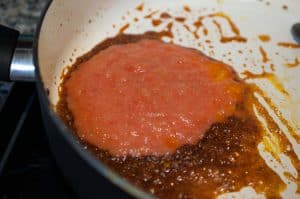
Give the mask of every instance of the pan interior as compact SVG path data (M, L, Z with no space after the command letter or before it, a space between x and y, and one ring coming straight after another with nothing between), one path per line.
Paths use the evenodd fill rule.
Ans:
M271 2L263 1L221 0L176 0L172 1L146 0L142 1L136 0L90 0L86 1L78 0L54 0L49 7L42 25L38 46L38 60L40 68L40 74L45 87L49 92L49 100L54 108L58 100L58 95L61 76L66 70L66 66L70 66L76 61L76 57L80 56L87 52L97 44L107 38L116 36L122 28L126 27L125 33L137 34L152 30L159 31L164 30L171 21L164 21L158 26L153 25L153 19L159 18L160 14L166 12L171 15L185 18L184 26L181 22L173 21L172 32L175 34L173 38L168 37L162 38L167 42L172 41L177 44L188 47L195 48L216 59L224 62L232 66L241 78L246 78L247 82L254 83L263 91L264 95L257 93L255 95L260 103L268 112L270 116L288 140L295 154L300 158L300 147L299 143L300 125L300 47L283 45L289 43L295 43L290 33L291 26L300 20L300 2L292 0L281 1L275 0ZM257 146L262 157L288 186L281 196L285 198L300 197L296 192L300 181L296 170L297 166L291 162L288 155L281 151L277 151L279 159L274 157L271 152L266 149L266 143L262 142ZM242 197L246 193L258 197L250 187L246 187L239 192L222 195L220 198ZM233 41L229 42L222 42L220 38L236 36L237 33L248 41L246 42ZM202 27L197 30L193 24L198 18L205 16ZM256 114L267 132L268 127L263 116ZM219 13L229 16L231 21L219 15L209 15ZM263 41L262 36L270 36L270 41ZM269 132L268 137L276 137L276 132ZM238 29L238 33L233 30L231 20ZM263 78L262 74L270 74L269 78ZM215 22L221 26L221 31ZM195 32L199 36L195 39ZM272 103L266 100L265 95ZM275 149L276 143L272 143ZM254 74L250 78L249 74Z

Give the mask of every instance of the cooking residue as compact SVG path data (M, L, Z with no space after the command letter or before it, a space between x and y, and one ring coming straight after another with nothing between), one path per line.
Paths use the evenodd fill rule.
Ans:
M230 27L232 32L233 32L234 36L225 36L223 32L221 24L215 19L213 19L213 22L216 26L220 34L220 42L223 43L234 42L232 41L239 42L243 42L241 43L248 42L246 38L241 36L238 28L234 23L229 16L223 13L219 12L199 17L196 21L193 22L194 30L187 24L185 24L186 18L182 17L176 17L173 19L177 22L182 23L184 28L193 35L195 39L199 39L200 37L199 33L198 32L201 28L204 36L208 35L208 29L203 25L203 21L208 18L222 18L226 20ZM152 19L152 24L156 26L160 25L163 20L172 18L172 17L169 13L163 12L160 16L161 21L158 23L157 19ZM156 11L143 18L152 18L153 15L157 13Z
M283 162L277 154L282 153L288 156L299 175L300 171L300 165L288 133L300 142L299 136L284 118L273 104L271 99L266 96L263 91L254 85L248 85L245 94L243 103L239 104L242 114L234 115L224 122L213 124L203 140L193 146L185 146L178 149L175 154L162 157L149 156L140 158L129 157L122 159L111 156L108 152L83 143L102 161L132 183L161 198L185 198L196 196L202 198L214 198L220 194L228 192L238 191L245 186L251 186L259 193L265 193L267 198L280 198L280 193L286 186L287 182L279 178L277 174L268 167L258 152L257 145L263 144L266 151L271 153L278 162ZM174 36L172 31L173 23L180 24L196 39L200 38L202 29L203 35L207 35L208 31L202 21L210 19L220 34L220 43L236 42L245 43L248 39L242 36L239 29L229 16L220 12L198 17L191 25L185 23L185 19L177 19L166 12L161 13L159 19L151 19L158 11L154 11L143 17L152 20L152 26L163 26L163 30L159 32L148 32L142 35L128 35L120 34L115 38L108 39L98 45L88 54L78 59L73 68L65 76L65 80L80 62L89 58L97 52L115 44L133 42L146 38L155 39L160 39L164 37L173 38ZM242 74L245 80L264 79L268 81L285 96L289 96L287 90L275 74L263 71L262 73L256 74L246 70ZM62 119L74 130L71 115L64 100L66 93L61 92L57 110ZM219 18L225 19L234 36L225 36ZM274 111L275 115L287 128L287 132L283 131L269 114L268 108ZM298 185L298 192L300 192L300 179L285 171L283 175L289 178ZM277 46L288 48L300 48L299 44L284 42L279 42ZM253 106L266 122L268 128L263 127L253 112ZM263 63L270 61L265 50L260 45L259 49ZM266 42L271 40L270 35L258 35L259 41ZM288 67L295 67L300 65L299 59L295 58L294 62L285 64ZM267 105L263 105L252 95L256 93L266 101ZM130 25L126 24L120 29L120 33L124 32ZM142 4L136 8L139 12L144 9L144 5ZM183 11L192 12L188 6L184 6ZM269 66L274 71L274 64ZM169 19L175 19L171 23ZM209 44L208 40L204 42Z
M213 22L216 26L219 32L221 38L220 41L221 43L225 43L234 41L241 42L246 42L247 40L246 38L242 37L239 35L239 31L236 31L237 30L239 29L235 29L235 28L231 30L238 32L237 33L237 35L232 37L227 37L223 35L223 33L222 28L220 23L219 23L215 20L213 20ZM235 25L234 27L236 27Z
M156 14L157 12L158 14L158 10L154 11L149 14L143 17L146 19L152 18L152 16Z
M186 5L183 7L184 11L189 12L191 12L191 10L189 6Z
M141 4L137 6L136 9L136 10L141 11L143 11L144 5L145 4Z
M296 48L294 49L299 48L300 48L300 45L295 43L283 42L279 42L277 45L281 47L292 48Z
M274 73L275 69L275 66L272 62L270 65L271 72L272 70Z
M152 19L152 25L154 26L158 26L163 22L159 19Z
M242 72L242 75L246 76L245 80L248 79L265 79L269 81L277 90L281 92L287 96L290 94L286 91L286 90L284 86L281 82L276 76L275 74L266 72L264 70L262 73L258 74L256 74L246 70L247 71Z
M161 32L160 31L161 38L163 36L171 38L175 37L174 36L172 31L173 23L174 22L169 22L166 27L166 30Z
M260 45L259 50L261 54L263 63L265 63L269 61L269 59L266 52L262 46L261 47Z
M294 62L292 63L287 63L286 66L291 68L294 67L299 66L300 64L300 62L298 58L295 58Z
M160 198L187 198L191 197L200 198L214 198L223 193L241 190L242 187L250 185L259 193L265 193L268 198L276 197L286 187L281 180L265 163L258 153L257 146L263 139L264 134L252 111L252 105L255 100L252 95L251 87L245 89L244 99L238 106L238 112L223 122L212 125L206 136L195 145L187 145L180 148L173 154L162 156L148 156L136 158L132 157L120 158L111 156L108 152L90 145L87 143L82 143L90 150L103 162L133 184L151 193ZM65 81L81 62L92 57L95 53L106 48L111 45L123 43L134 42L144 38L159 39L163 36L161 33L150 32L143 35L119 35L115 38L108 39L98 45L87 55L77 60L78 62L65 76ZM62 82L62 89L60 95L60 100L57 106L57 111L64 121L74 130L72 115L69 111L65 100L66 94Z
M283 5L282 8L284 10L288 10L288 6L287 5Z
M271 36L267 35L262 34L264 35L260 35L257 37L261 40L259 41L265 42L269 42L271 38L269 37Z
M128 23L126 24L120 28L119 33L120 34L125 32L125 30L127 30L130 26L130 24Z
M219 17L225 19L228 23L229 24L232 31L235 35L236 36L225 36L223 33L222 27L220 23L215 19L213 19L213 22L216 26L219 32L220 36L220 42L222 43L226 43L234 41L239 42L247 42L247 40L246 38L241 36L238 28L231 19L230 17L223 13L219 12L217 13L211 14L199 17L197 21L195 21L193 25L194 25L196 29L193 33L196 37L200 37L197 34L198 30L202 27L203 27L203 31L204 35L208 35L208 31L204 26L202 21L208 18L212 18Z
M163 12L160 16L160 18L165 18L166 19L171 18L173 17L169 14L165 12Z
M177 17L176 16L175 21L183 23L184 21L185 23L186 18L182 17Z
M279 193L286 187L282 181L265 163L258 152L257 147L260 143L264 144L265 150L276 155L278 151L288 153L294 163L299 165L295 155L292 150L286 150L292 147L289 142L263 106L257 100L253 95L254 92L260 93L266 100L268 100L259 89L252 85L247 85L243 102L238 105L240 112L221 123L217 123L211 126L205 137L195 145L189 145L179 148L174 154L159 157L157 156L149 156L137 158L130 157L122 158L111 156L108 152L85 143L82 143L90 150L103 162L133 184L161 198L186 198L190 197L205 198L214 198L223 193L237 191L246 186L252 186L259 193L265 193L268 198L275 198L279 197ZM164 31L160 32L149 32L142 35L119 35L115 38L108 39L98 45L87 55L78 59L76 64L69 70L64 79L67 79L73 70L76 70L76 66L96 53L112 45L137 41L145 38L156 39L160 39L166 35L168 31L171 31L172 23L169 23ZM62 90L57 108L59 114L66 123L74 130L72 120L72 115L68 110L66 101L64 101L66 94ZM277 83L277 78L271 73L254 74L248 71L243 74L249 78L264 78L271 79L277 88L285 92L282 85ZM259 113L265 117L268 124L268 128L274 132L273 134L266 132L257 120L253 112L253 104ZM273 156L279 160L279 156ZM296 167L298 171L300 167Z

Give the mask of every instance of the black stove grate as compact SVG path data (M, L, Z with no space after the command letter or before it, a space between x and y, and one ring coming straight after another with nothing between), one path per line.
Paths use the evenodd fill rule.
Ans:
M0 109L1 111L3 106L6 101L6 99L12 88L13 84L14 83L2 82L0 80Z
M14 83L11 89L0 113L0 199L9 199L13 198L20 199L49 198L53 199L60 198L76 198L72 191L65 182L56 165L51 153L46 139L38 102L35 89L35 85L31 83Z

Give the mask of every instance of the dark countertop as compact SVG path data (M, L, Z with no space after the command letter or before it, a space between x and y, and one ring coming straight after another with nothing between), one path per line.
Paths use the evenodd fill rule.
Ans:
M2 24L18 30L22 33L31 34L33 34L37 23L39 19L41 12L49 0L1 0L0 3L0 14L1 12L0 20L0 24Z
M0 0L0 24L19 30L22 34L33 34L39 19L41 12L44 8L46 4L49 0ZM0 80L0 112L2 106L5 101L13 83L1 82Z

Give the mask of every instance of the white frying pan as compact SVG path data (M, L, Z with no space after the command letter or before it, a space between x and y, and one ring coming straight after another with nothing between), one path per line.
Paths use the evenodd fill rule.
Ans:
M284 198L300 198L297 189L300 184L299 168L300 154L300 63L300 49L291 35L290 30L293 24L300 21L300 1L294 0L177 0L170 1L148 0L141 1L136 0L54 0L49 5L41 22L35 42L35 51L34 51L37 81L45 124L52 149L65 176L81 197L90 198L98 198L103 192L118 197L126 192L133 196L142 198L149 197L117 176L82 148L55 114L55 106L58 100L58 90L65 67L75 62L76 58L91 50L95 45L107 38L116 36L121 28L125 33L138 34L151 30L160 31L164 29L169 21L164 21L158 26L152 25L152 19L158 18L162 12L166 12L173 16L184 17L189 30L181 22L174 22L172 30L174 38L167 37L163 38L166 42L172 41L177 44L188 47L199 49L207 55L231 65L241 78L245 78L247 82L256 84L263 92L254 94L260 104L269 113L269 117L278 125L278 129L285 136L298 159L292 160L284 150L277 150L277 132L269 129L265 118L256 111L258 118L261 122L266 132L265 139L257 147L262 158L266 163L281 179L287 185L280 195ZM246 186L238 192L222 194L219 198L264 198L264 193L257 193L251 186ZM246 38L247 42L235 41L228 42L220 41L222 37L233 37L238 36ZM203 15L203 25L198 30L192 23ZM222 13L228 16L231 20L218 16L209 16L214 13ZM239 34L234 30L230 20L239 30ZM216 24L214 20L219 24L220 28ZM195 31L199 37L195 37Z

